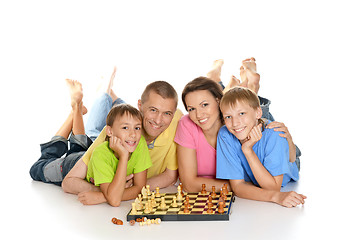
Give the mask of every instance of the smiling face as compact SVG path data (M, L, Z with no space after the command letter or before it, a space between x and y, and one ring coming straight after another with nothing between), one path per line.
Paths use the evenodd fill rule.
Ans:
M210 130L214 127L220 127L221 125L219 106L219 100L214 97L208 90L200 90L188 93L185 97L185 101L189 115L190 119L196 124L204 131Z
M256 109L252 108L249 104L241 101L237 101L232 105L222 105L221 108L223 115L225 124L228 130L234 135L242 142L249 136L249 134L253 127L257 125L259 119L262 115L262 111L260 107Z
M142 124L139 118L134 117L127 113L125 113L125 114L121 116L117 116L112 125L113 126L107 126L107 135L110 136L114 136L120 139L122 144L127 151L130 152L134 152L140 140L141 136L141 129Z
M167 129L171 122L173 118L174 114L176 110L177 102L172 98L164 98L159 95L153 91L151 91L146 101L143 104L140 99L138 102L138 107L143 116L143 126L144 130L143 133L146 139L148 144L161 134L161 133Z

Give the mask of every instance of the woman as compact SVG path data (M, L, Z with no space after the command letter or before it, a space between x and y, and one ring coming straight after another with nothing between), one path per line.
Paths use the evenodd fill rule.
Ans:
M199 77L193 80L186 85L182 93L182 100L185 107L189 114L185 115L180 119L174 141L177 143L177 152L179 176L185 190L189 192L197 192L201 190L202 184L206 184L207 191L211 191L213 185L219 190L227 180L216 179L216 153L217 135L220 128L224 125L222 115L219 107L219 103L223 95L222 88L218 83L220 80L220 71L223 64L223 60L216 60L213 68L207 76L212 77L212 79L205 77ZM248 59L243 62L244 67L241 68L241 76L247 76L246 80L242 79L242 85L247 84L253 91L258 92L259 86L259 75L251 70L249 63L255 68L255 64L254 59ZM294 146L292 139L286 127L281 123L275 122L267 128L277 128L276 131L284 131L289 144ZM263 113L262 117L273 120L272 116L269 112L269 107L270 101L264 98L260 98ZM296 152L290 151L290 156L296 156ZM237 85L232 77L233 85Z

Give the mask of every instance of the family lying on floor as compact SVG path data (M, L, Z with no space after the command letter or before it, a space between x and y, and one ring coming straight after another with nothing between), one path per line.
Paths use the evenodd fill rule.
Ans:
M255 58L244 59L240 68L241 81L233 76L225 88L220 78L223 60L216 60L206 77L199 77L186 84L182 93L181 99L188 114L184 115L178 108L178 95L174 88L166 81L156 81L147 85L138 102L138 109L126 103L116 95L112 88L117 68L111 76L106 93L96 100L90 112L86 126L83 121L83 115L87 113L87 108L83 104L83 92L81 83L75 80L66 79L71 98L71 111L66 120L50 141L41 145L41 158L29 169L32 179L61 186L66 193L77 194L79 201L86 205L92 205L106 202L113 206L119 206L122 201L135 199L145 185L150 185L150 189L164 188L175 184L179 178L184 190L190 192L199 192L203 183L209 192L214 185L218 191L226 182L238 197L253 200L272 202L288 207L294 207L305 202L306 196L295 192L282 192L281 188L291 181L299 180L300 160L300 151L293 142L291 134L283 123L275 121L269 110L270 100L258 96L260 76L257 72Z

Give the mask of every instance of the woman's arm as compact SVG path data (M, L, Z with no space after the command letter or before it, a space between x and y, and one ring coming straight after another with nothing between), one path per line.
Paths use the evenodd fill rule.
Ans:
M178 144L177 148L178 168L180 179L183 185L185 191L192 192L197 192L201 191L202 184L206 184L206 190L211 192L212 186L215 186L218 191L220 190L224 183L228 184L228 180L222 180L206 178L197 176L197 167L196 150L194 149L184 147Z

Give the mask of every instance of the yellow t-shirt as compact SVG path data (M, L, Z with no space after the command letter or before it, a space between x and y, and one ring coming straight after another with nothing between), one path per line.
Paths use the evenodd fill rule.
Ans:
M174 140L175 135L179 119L183 116L182 112L178 108L175 113L172 121L168 128L153 141L148 147L153 166L148 169L147 178L150 178L164 172L166 168L173 170L177 170L178 168L177 158L176 151L176 144ZM149 146L153 144L155 146L151 149Z
M178 168L177 158L176 151L176 144L174 140L175 135L179 119L183 116L182 112L178 109L175 113L171 123L167 129L155 139L152 143L148 145L149 152L152 163L152 167L148 168L147 178L150 178L164 172L166 168L173 170L177 170ZM105 127L104 127L100 134L82 157L83 162L87 165L94 150L100 144L105 141L106 136ZM149 146L154 144L154 148L150 148Z

